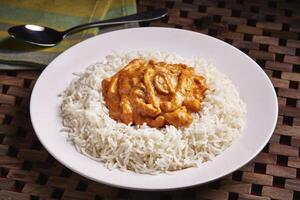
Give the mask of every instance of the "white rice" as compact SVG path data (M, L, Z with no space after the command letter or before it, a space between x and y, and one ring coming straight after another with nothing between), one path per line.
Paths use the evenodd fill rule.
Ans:
M213 66L202 59L189 60L181 57L173 53L159 52L132 52L120 55L115 53L106 57L104 61L90 66L74 80L64 92L62 96L63 100L61 108L61 113L62 119L70 140L79 152L95 160L103 163L108 169L118 168L122 170L132 170L138 173L143 173L154 174L182 169L190 167L194 167L203 162L210 160L217 155L224 151L239 135L245 123L246 106L241 99L236 88L230 80ZM184 63L194 67L197 74L203 75L206 78L209 89L202 105L202 110L198 113L193 114L194 121L188 128L182 129L177 129L172 126L167 126L162 129L151 128L145 125L139 127L126 125L118 122L110 118L102 95L101 81L105 78L110 77L130 61L135 58L142 58L146 60L152 59L158 61L164 61L168 63Z

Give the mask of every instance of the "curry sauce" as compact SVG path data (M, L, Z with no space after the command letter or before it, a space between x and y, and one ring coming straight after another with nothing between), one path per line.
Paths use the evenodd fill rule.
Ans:
M203 100L205 92L208 88L205 82L205 78L195 74L194 69L184 64L168 64L164 62L146 61L142 59L134 59L128 64L113 76L102 81L102 87L104 99L109 111L110 117L117 121L127 124L131 123L135 125L140 125L145 123L149 126L158 128L167 125L172 125L176 127L187 127L193 122L192 113L201 111L201 101Z

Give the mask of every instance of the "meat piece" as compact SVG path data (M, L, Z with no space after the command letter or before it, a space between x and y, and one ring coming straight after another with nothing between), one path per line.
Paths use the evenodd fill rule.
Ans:
M157 74L154 78L154 85L157 91L163 94L174 94L175 92L175 90L171 82L170 77L166 74Z
M127 96L123 95L125 96L122 96L121 100L120 105L122 111L121 120L126 124L130 124L128 123L132 122L133 118L131 117L133 117L133 113L131 105Z
M186 98L183 103L184 106L189 110L194 111L192 112L196 112L200 111L201 107L201 102L198 100L192 97L193 98Z
M160 115L161 116L156 117L154 120L150 120L147 124L152 127L159 128L164 126L165 124L165 119L164 117Z
M146 97L147 103L151 104L157 109L159 109L159 101L157 97L156 96L154 87L152 83L153 76L155 72L152 68L145 70L144 78L144 82L146 89L147 93Z
M160 110L159 110L156 108L151 104L147 104L141 99L137 99L136 101L136 105L135 105L137 109L137 112L144 116L155 117L161 113Z
M164 115L166 122L176 127L186 127L192 123L193 119L191 114L186 111L188 110L184 107L182 107L172 112L166 113Z
M180 106L181 108L182 102L183 102L185 98L182 93L178 91L175 95L173 95L172 99L171 97L171 101L167 101L161 102L160 107L164 112L170 112L175 110L179 108Z

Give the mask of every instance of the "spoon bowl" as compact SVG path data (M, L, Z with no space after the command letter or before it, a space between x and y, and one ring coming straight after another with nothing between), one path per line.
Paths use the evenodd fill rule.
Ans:
M130 15L118 18L101 21L98 21L84 24L73 27L64 31L58 31L52 28L35 25L30 24L24 25L20 25L9 28L8 32L11 37L22 41L41 46L54 46L62 40L68 35L76 32L91 28L102 26L116 25L121 24L137 22L141 22L150 21L154 20L159 19L167 15L167 9L158 9L156 10L143 12L141 13Z
M13 38L24 41L29 43L38 45L43 46L54 46L62 40L65 34L62 32L57 31L51 28L28 24L29 25L24 25L14 26L10 28L9 28L8 32Z

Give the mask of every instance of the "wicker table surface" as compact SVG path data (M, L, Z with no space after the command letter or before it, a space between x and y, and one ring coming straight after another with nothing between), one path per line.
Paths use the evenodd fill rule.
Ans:
M143 25L183 28L211 35L227 42L240 49L254 59L264 70L272 81L278 96L279 106L279 116L276 129L271 139L262 152L251 162L235 172L212 183L183 190L164 192L143 192L114 188L91 181L67 169L50 156L37 139L32 128L29 115L28 105L32 88L40 72L30 71L14 71L0 72L0 200L14 199L27 200L61 199L65 200L74 199L82 200L89 199L163 199L214 199L235 200L239 199L268 200L272 199L293 200L300 200L300 159L299 155L300 137L300 1L266 0L230 0L226 1L208 0L139 0L138 5L139 11L162 7L169 8L170 16L162 20Z

